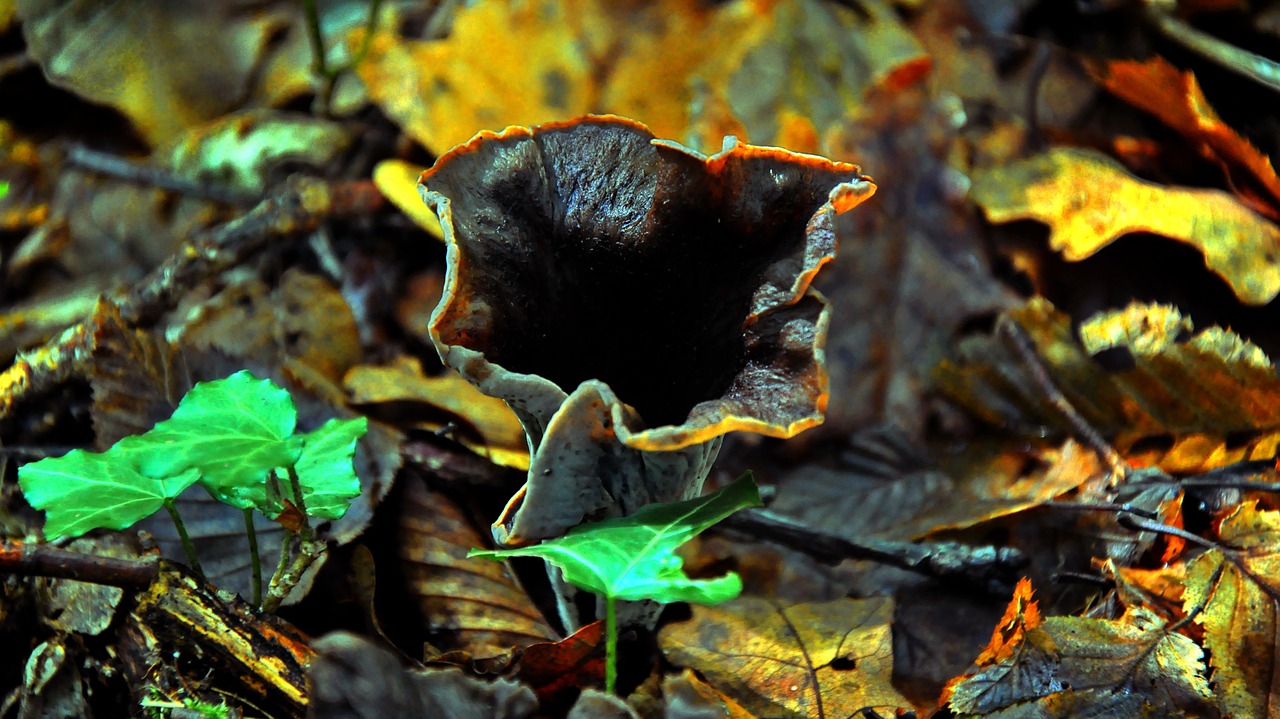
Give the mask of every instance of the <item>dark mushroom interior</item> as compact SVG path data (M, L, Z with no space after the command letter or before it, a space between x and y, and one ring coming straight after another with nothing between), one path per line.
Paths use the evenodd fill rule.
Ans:
M652 426L682 423L695 403L720 396L743 364L743 333L753 297L771 263L790 261L800 273L807 223L837 184L859 177L846 166L780 151L739 152L712 164L681 151L651 143L653 136L639 124L613 118L590 118L563 125L478 139L444 157L423 179L428 188L451 199L453 229L463 257L458 279L460 290L437 324L441 341L482 351L488 360L512 371L544 376L569 392L586 379L604 380ZM492 310L491 323L461 330L452 321L470 312L464 303L482 297Z

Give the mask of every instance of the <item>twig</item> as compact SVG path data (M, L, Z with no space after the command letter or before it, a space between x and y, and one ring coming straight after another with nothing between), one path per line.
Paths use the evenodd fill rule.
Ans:
M1029 371L1035 384L1068 423L1074 436L1097 454L1100 460L1110 468L1113 486L1120 483L1128 476L1132 469L1119 454L1085 418L1081 415L1053 382L1031 339L1021 327L1007 317L1001 317L997 326L999 332L1008 339L1010 346L1016 351Z
M330 184L318 178L294 175L244 216L198 234L134 287L120 287L105 298L119 307L122 318L137 325L150 324L175 305L179 292L232 267L267 244L269 240L311 231L326 219L369 214L383 206L384 200L369 180ZM12 366L0 374L0 419L8 415L18 400L28 394L43 391L81 372L95 348L97 326L92 318L74 326L39 348L19 354Z
M1140 4L1142 17L1166 38L1229 70L1249 79L1273 91L1280 92L1280 63L1255 54L1220 40L1191 26L1173 14L1174 4L1150 0L1142 0Z
M0 573L68 579L131 589L145 589L158 578L159 566L154 559L135 560L121 559L69 551L51 545L4 541L0 545Z
M997 594L1005 594L1019 571L1027 565L1027 558L1015 548L986 546L976 547L951 542L917 543L871 539L851 540L815 530L805 525L767 510L751 509L733 514L723 522L723 526L780 544L802 552L822 561L834 563L850 558L875 561L938 579L957 580L976 585Z
M225 186L193 181L151 164L132 161L118 155L95 150L76 144L67 151L67 163L96 173L139 184L161 188L230 205L249 206L262 200L262 196L238 192Z

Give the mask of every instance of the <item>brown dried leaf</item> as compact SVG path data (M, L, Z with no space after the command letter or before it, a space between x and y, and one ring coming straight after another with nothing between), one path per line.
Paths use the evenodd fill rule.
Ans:
M889 684L893 665L890 626L893 607L890 599L846 599L822 603L782 605L767 599L748 597L714 607L694 606L692 620L667 625L659 632L659 641L666 658L676 665L694 669L753 713L774 717L851 716L866 707L908 708L910 703Z
M1004 719L1090 716L1123 719L1138 717L1206 717L1218 715L1211 705L1212 694L1205 678L1201 647L1183 635L1172 633L1156 615L1142 608L1134 608L1117 621L1053 616L1029 631L1011 652L1000 652L1000 659L983 664L973 675L957 679L950 687L949 707L964 717L998 716Z
M1280 704L1276 700L1275 688L1280 681L1280 656L1277 652L1276 636L1280 626L1280 512L1260 510L1254 500L1242 505L1220 523L1219 538L1227 547L1209 550L1188 565L1183 607L1188 613L1197 612L1195 618L1205 629L1205 647L1209 651L1217 693L1226 712L1235 717L1280 717Z
M1202 252L1207 267L1224 278L1243 303L1263 305L1280 293L1280 229L1224 191L1167 187L1137 179L1101 153L1069 148L1054 148L1041 155L975 173L971 195L994 224L1033 218L1050 226L1050 245L1070 262L1085 259L1127 233L1148 232L1184 242Z
M290 268L282 275L278 288L270 289L258 279L249 279L229 287L204 304L197 318L183 329L183 341L196 347L216 349L238 357L272 363L296 361L316 372L330 383L340 383L344 374L360 360L362 351L354 316L341 293L324 279L296 268Z
M844 455L846 466L838 469L803 465L785 474L778 482L779 493L770 509L798 520L812 528L856 541L867 536L910 541L947 529L960 529L1037 506L1074 489L1101 473L1094 454L1070 442L1061 450L1050 448L1030 453L1024 445L999 445L976 443L963 452L946 458L946 466L936 465L891 432L859 432ZM1027 472L1025 467L1030 456L1049 469ZM939 496L949 497L949 502L937 502Z
M1241 460L1273 457L1280 438L1280 380L1263 352L1228 330L1213 327L1190 336L1190 322L1169 306L1135 304L1122 311L1101 314L1086 321L1080 329L1083 342L1073 333L1070 318L1054 309L1048 301L1038 297L1007 315L1030 335L1054 382L1080 414L1125 452L1141 438L1171 434L1176 441L1167 452L1129 456L1130 460L1144 465L1156 463L1166 471L1194 472ZM1017 431L1042 435L1046 429L1071 434L1059 413L1030 378L1029 371L1016 351L997 336L966 338L936 371L941 389L980 418ZM1107 351L1132 357L1133 368L1109 372L1091 356ZM1250 439L1245 443L1225 443L1230 433Z
M430 631L441 633L437 644L444 649L462 649L479 658L495 656L509 652L512 648L555 639L556 635L504 564L465 558L470 549L487 545L487 541L457 506L442 493L430 489L422 481L411 481L404 488L400 521L400 555L410 591L417 601Z
M454 418L462 425L459 439L461 443L497 464L527 470L529 465L528 445L519 419L505 402L482 393L452 370L441 376L426 377L418 359L401 355L391 365L379 366L364 365L353 368L347 375L344 384L353 404L366 405L373 409L380 405L419 405L438 412L436 417L420 416L413 426L434 430L443 427L448 416Z

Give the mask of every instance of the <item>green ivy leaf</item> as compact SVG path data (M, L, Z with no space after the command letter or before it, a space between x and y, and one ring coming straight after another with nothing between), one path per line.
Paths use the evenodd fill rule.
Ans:
M218 499L241 508L251 507L234 490L260 484L274 468L294 464L302 451L302 437L292 436L296 423L296 410L288 392L266 379L259 380L247 371L240 371L224 379L199 383L186 394L170 419L161 422L145 434L123 438L116 446L142 474L152 477L168 477L194 467L200 471L202 484Z
M563 537L530 547L491 551L473 550L467 556L495 559L517 556L539 557L560 568L566 580L578 587L605 597L627 600L650 599L665 603L680 601L708 604L723 602L736 597L742 590L741 579L735 574L711 580L692 580L682 571L682 561L673 551L683 543L738 510L762 504L752 475L748 473L711 495L685 501L650 505L627 517L606 520L573 528Z
M348 420L332 419L313 432L300 436L305 443L295 466L303 492L304 502L308 516L330 519L337 519L344 515L354 497L359 496L361 488L352 463L358 439L367 432L368 420L363 417ZM282 509L269 500L264 482L249 486L233 488L231 492L236 501L256 508L272 518ZM285 467L277 471L279 479L279 487L285 498L292 498Z
M111 451L100 454L79 450L73 450L62 457L48 458L22 466L18 471L19 484L30 506L48 513L43 533L49 540L80 535L97 528L123 529L159 510L166 499L174 498L199 479L199 472L193 468L164 479L154 479L138 472L130 463Z
M361 493L359 479L354 470L353 459L358 439L366 434L368 427L367 417L359 417L351 420L331 419L315 431L303 436L305 444L295 467L303 491L306 510L310 516L336 520L345 514L353 498Z

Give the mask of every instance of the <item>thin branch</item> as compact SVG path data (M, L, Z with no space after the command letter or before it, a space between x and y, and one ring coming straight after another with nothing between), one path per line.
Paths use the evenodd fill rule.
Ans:
M1140 4L1142 17L1163 36L1189 50L1274 92L1280 92L1280 63L1234 46L1195 28L1175 15L1176 6L1172 3L1143 0Z
M168 170L146 163L133 161L115 154L98 151L76 144L67 151L67 165L85 169L95 173L138 184L160 188L229 205L250 206L262 200L262 196L240 192L222 185L198 182L179 176Z
M1071 427L1073 436L1095 452L1101 461L1108 466L1111 472L1113 485L1122 482L1133 469L1085 418L1081 415L1053 382L1031 339L1019 324L1003 316L998 323L998 330L1008 341L1030 372L1032 380L1044 395Z
M151 585L158 577L159 566L154 559L132 560L107 557L74 552L51 545L4 541L0 543L0 573L68 579L131 589L143 589Z
M1027 563L1027 558L1015 548L984 546L975 547L952 542L917 543L871 539L852 540L815 530L784 516L766 510L752 509L733 514L721 524L728 528L774 542L809 555L821 561L834 563L847 559L871 560L938 579L957 580L1000 594L1006 593L1019 572Z

